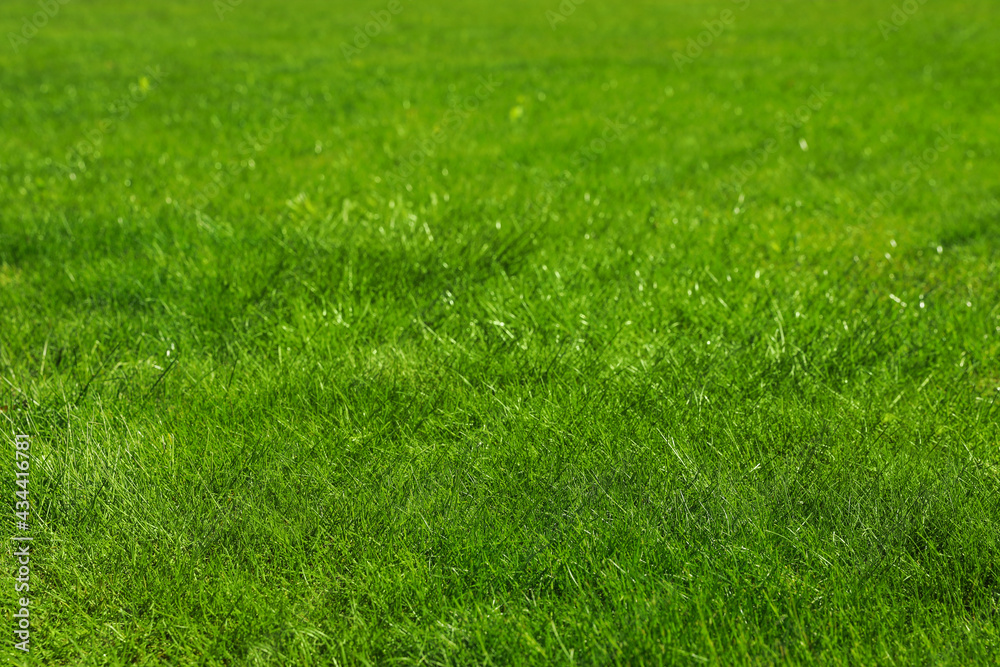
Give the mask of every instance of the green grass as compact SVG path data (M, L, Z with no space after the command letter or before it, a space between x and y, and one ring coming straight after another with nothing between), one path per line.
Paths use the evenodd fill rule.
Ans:
M410 2L349 62L340 49L383 3L247 0L220 19L210 0L70 0L17 53L7 42L39 5L20 0L0 5L0 401L12 507L14 433L31 433L32 651L27 662L14 651L10 613L3 657L12 664L78 665L843 664L997 665L1000 645L998 389L1000 382L1000 20L993 1L928 2L885 40L878 25L892 16L892 2L585 2L552 29L552 2ZM726 8L736 19L690 63L678 68L674 57ZM475 95L483 79L496 82L466 114L449 111ZM4 577L5 609L14 609L13 578ZM753 172L732 185L734 166Z

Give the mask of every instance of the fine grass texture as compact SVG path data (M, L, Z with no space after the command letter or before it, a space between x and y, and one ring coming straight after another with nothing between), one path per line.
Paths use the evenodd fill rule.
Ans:
M4 660L35 665L370 665L997 664L1000 587L998 528L1000 469L1000 20L994 0L912 3L916 11L894 16L893 3L856 0L667 2L402 1L373 38L354 40L388 3L71 0L16 50L7 38L0 49L0 395L6 500L13 508L14 434L31 434L32 653L15 652L8 613ZM21 0L0 4L0 35L17 34L40 5ZM16 608L12 575L4 577L5 610Z

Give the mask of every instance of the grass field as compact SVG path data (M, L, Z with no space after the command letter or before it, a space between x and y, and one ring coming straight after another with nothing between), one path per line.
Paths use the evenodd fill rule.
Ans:
M10 0L0 5L0 412L4 435L5 537L31 535L30 654L15 650L15 557L4 558L4 661L20 665L654 665L713 664L974 665L1000 662L1000 407L1000 14L995 0L892 1L488 1L136 0ZM15 525L15 434L31 436L28 531Z

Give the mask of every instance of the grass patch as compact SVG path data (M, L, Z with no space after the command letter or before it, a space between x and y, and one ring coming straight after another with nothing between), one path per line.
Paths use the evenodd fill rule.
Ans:
M1000 387L1000 186L996 129L999 25L991 2L928 3L885 39L879 29L893 7L864 3L584 3L553 28L546 16L558 3L404 3L389 25L348 60L341 49L382 5L247 1L220 17L209 1L173 0L153 8L111 0L68 3L25 45L0 56L0 406L11 453L16 432L32 434L32 665L192 664L993 664L998 651L998 391ZM674 59L725 8L736 17L689 65ZM38 5L4 3L0 33L16 32Z

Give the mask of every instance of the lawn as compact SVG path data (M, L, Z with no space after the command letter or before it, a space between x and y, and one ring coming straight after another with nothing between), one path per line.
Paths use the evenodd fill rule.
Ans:
M3 659L11 665L967 665L1000 663L1000 17L995 1L691 0L328 1L310 0L9 0L0 5L0 402L7 538L30 535L30 654L15 648L17 541L5 557ZM16 486L18 434L30 436L28 483ZM31 503L26 528L15 523L15 490Z

